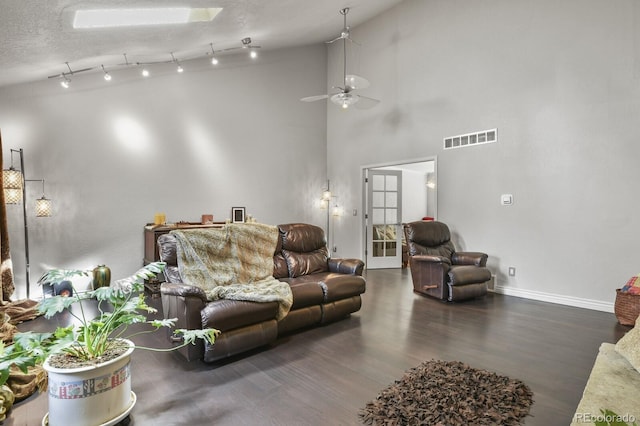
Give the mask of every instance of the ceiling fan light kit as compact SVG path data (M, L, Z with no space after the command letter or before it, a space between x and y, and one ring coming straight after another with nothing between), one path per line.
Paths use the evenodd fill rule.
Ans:
M339 40L343 40L343 79L344 87L333 87L333 89L339 89L339 92L305 97L300 100L304 102L312 102L325 99L330 99L332 103L340 106L344 109L348 109L352 105L357 104L357 107L364 108L370 108L378 104L379 100L353 93L355 90L367 88L370 84L366 78L353 74L347 74L347 57L346 42L357 43L350 38L350 28L347 24L346 17L349 11L349 8L340 9L340 14L344 16L344 25L340 35L334 39L326 42L328 45Z

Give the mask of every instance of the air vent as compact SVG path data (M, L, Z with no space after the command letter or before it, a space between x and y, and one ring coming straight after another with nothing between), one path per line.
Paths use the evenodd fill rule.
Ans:
M450 149L459 148L489 143L497 142L497 128L488 130L487 130L450 137L444 138L444 149Z

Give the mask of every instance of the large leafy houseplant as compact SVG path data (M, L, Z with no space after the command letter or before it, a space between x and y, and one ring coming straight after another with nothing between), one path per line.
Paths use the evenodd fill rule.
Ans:
M55 331L46 333L24 332L16 334L12 345L6 347L0 343L0 385L4 385L10 374L10 370L13 364L26 374L30 366L42 365L48 356L55 354L66 354L68 359L73 359L84 365L101 362L107 354L118 346L119 339L128 339L136 335L153 332L163 327L173 327L177 319L147 320L147 314L158 311L145 303L144 280L152 278L162 271L166 265L162 262L155 262L147 265L128 278L119 280L109 287L102 287L88 292L79 292L74 289L70 297L56 296L44 298L38 305L39 312L47 318L64 311L68 312L78 321L79 325L64 327L58 327ZM183 340L181 345L163 349L135 346L136 348L157 351L171 351L196 342L197 338L213 343L220 330L209 328L196 330L177 329L173 332L182 336ZM88 276L91 270L63 270L55 269L46 273L40 280L52 284L78 276ZM98 314L97 318L89 318L86 314L82 302L89 299L97 299ZM127 333L129 326L145 322L149 327L145 330L135 332L131 334ZM78 311L69 309L74 305L78 305Z

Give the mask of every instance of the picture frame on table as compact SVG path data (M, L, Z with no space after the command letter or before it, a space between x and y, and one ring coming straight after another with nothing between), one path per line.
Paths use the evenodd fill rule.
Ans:
M245 207L232 207L232 213L231 215L233 224L234 223L244 223L245 221L245 214L246 210Z

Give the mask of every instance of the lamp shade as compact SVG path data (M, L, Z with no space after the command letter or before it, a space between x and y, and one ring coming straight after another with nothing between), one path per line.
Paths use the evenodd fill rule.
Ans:
M15 169L11 167L12 168L3 170L3 188L8 189L22 189L23 181L22 175L21 171Z
M48 217L52 216L52 203L50 199L46 199L43 195L43 197L36 200L36 217Z
M22 189L18 189L12 188L6 189L5 187L4 191L5 197L5 203L8 204L20 204L22 201Z

